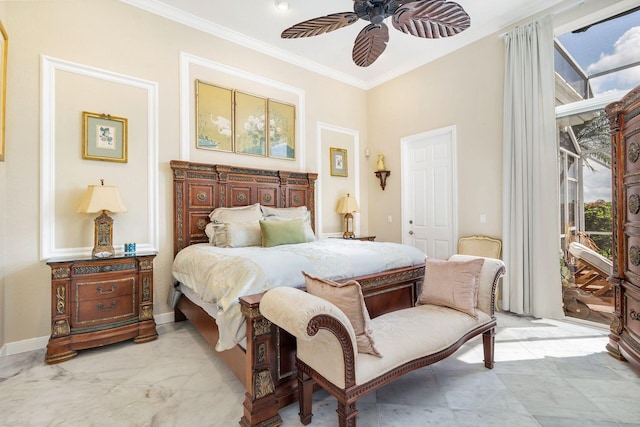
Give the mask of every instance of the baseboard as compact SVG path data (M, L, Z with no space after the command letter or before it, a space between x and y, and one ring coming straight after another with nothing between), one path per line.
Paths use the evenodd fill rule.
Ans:
M26 352L38 350L45 348L49 340L49 336L44 336L15 342L5 343L6 352L5 350L5 356L9 356Z
M0 357L9 356L26 352L38 350L46 348L50 336L45 336L14 342L6 343L0 350ZM165 324L174 322L174 311L154 315L154 319L157 325Z

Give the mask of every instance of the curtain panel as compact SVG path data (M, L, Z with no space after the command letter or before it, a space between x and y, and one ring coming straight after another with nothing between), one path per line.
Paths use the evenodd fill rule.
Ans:
M503 150L503 257L508 269L503 282L503 309L516 313L540 317L563 318L561 283L559 265L560 260L557 145L554 108L555 101L554 82L552 19L550 15L529 24L515 28L505 36L505 72Z

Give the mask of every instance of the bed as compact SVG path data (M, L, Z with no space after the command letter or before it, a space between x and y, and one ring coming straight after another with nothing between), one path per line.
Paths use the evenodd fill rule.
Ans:
M270 208L292 208L304 206L309 210L311 227L315 224L315 173L280 171L178 161L171 161L174 185L174 256L178 259L179 251L199 251L210 252L206 229L210 221L209 214L216 208L249 206L257 203ZM295 373L295 339L261 316L259 309L261 293L239 296L238 306L243 318L241 339L235 346L223 345L226 350L216 352L247 389L240 424L244 426L276 426L282 424L277 410L297 400L297 383ZM410 307L418 294L424 275L424 263L392 268L367 274L358 274L344 279L355 279L360 282L370 316L374 317L402 307ZM220 331L215 319L197 295L186 291L175 306L175 321L189 320L212 347L220 349ZM373 242L347 242L351 244L377 245ZM320 245L331 245L326 240Z

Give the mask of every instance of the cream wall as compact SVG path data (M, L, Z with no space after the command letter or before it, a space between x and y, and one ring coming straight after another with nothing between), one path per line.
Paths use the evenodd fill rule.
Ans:
M164 300L171 278L172 246L172 184L169 161L180 157L180 56L182 52L255 75L269 82L280 82L303 92L305 112L304 133L299 135L306 152L304 164L209 151L190 149L191 160L271 168L284 168L318 171L318 122L357 131L361 141L367 140L366 92L181 25L114 0L2 2L0 16L10 36L7 138L7 163L0 163L0 197L3 207L0 217L0 269L5 267L0 279L0 345L34 339L43 340L49 335L50 309L49 268L40 256L40 173L41 55L154 83L158 86L157 166L157 208L139 203L148 196L147 169L145 162L147 131L147 105L137 90L86 77L57 72L55 124L55 222L57 247L91 245L91 215L74 214L75 203L88 183L100 177L119 186L130 212L115 215L114 243L120 243L130 235L143 240L149 237L146 230L139 231L135 226L148 215L157 215L159 234L154 276L155 315L171 312ZM115 114L121 110L128 116L136 138L128 163L118 165L81 159L79 119L82 110ZM252 92L268 90L249 79L231 79L227 73L190 69L189 79L205 74L208 81L229 84ZM334 206L327 206L318 214L335 216ZM369 171L362 167L358 180L367 183ZM367 204L367 188L361 192L361 206ZM365 159L360 153L354 153L354 161ZM336 191L329 181L324 187Z
M0 356L2 356L2 350L5 343L5 305L5 288L6 238L6 213L7 209L6 188L6 162L0 162ZM0 2L0 20L6 26L6 4Z
M453 125L457 127L458 235L485 234L500 238L502 223L501 215L502 175L502 120L504 57L504 42L497 35L488 37L369 91L367 96L369 145L373 154L384 153L386 166L391 172L384 192L374 175L376 156L372 155L365 166L372 178L368 179L369 195L369 230L381 240L401 242L401 138ZM480 224L480 214L487 214L486 224ZM387 223L387 216L392 216L393 222Z

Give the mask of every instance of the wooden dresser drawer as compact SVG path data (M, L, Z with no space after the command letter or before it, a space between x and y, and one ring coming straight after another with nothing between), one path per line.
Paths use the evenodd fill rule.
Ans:
M74 301L83 301L108 298L114 298L125 295L135 294L135 290L136 275L128 275L123 277L114 279L110 278L105 280L79 281L75 283L75 290Z
M89 262L78 262L73 265L72 270L72 275L76 277L95 274L110 273L125 272L129 271L134 273L137 272L136 258L124 258L122 259L114 260L110 262L101 263Z
M82 301L72 303L72 310L73 316L71 324L72 330L96 326L103 324L107 324L137 317L135 306L135 295L130 294L117 297L113 297L96 300Z
M625 303L622 307L625 307L625 314L624 312L626 329L637 338L640 338L640 295L625 285L625 291L624 295Z

